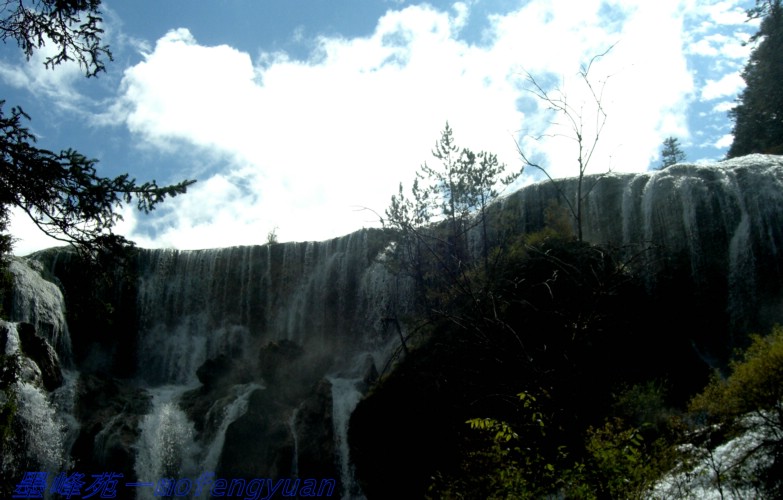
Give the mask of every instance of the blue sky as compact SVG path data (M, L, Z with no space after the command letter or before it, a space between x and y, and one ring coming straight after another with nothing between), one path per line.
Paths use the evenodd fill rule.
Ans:
M576 170L573 131L531 96L525 74L531 74L551 92L562 91L584 120L586 138L594 134L595 109L578 70L595 55L614 48L590 68L590 84L603 90L602 104L608 114L589 171L642 172L659 163L660 144L668 135L678 137L690 161L719 161L730 144L732 124L726 114L744 83L739 76L752 47L742 45L758 26L747 23L744 12L754 2L729 0L487 0L412 2L393 0L285 0L162 1L104 2L104 28L115 59L98 78L85 79L77 65L64 65L51 72L41 64L45 51L27 62L14 44L0 45L0 99L25 108L41 147L56 150L72 147L99 161L100 173L109 177L127 172L140 181L175 182L186 178L199 180L187 195L168 201L148 217L125 207L119 231L143 246L187 249L263 243L274 227L281 241L326 239L378 223L362 206L382 213L401 181L408 187L448 120L460 146L495 152L511 171L523 167L516 147L542 162L555 177L572 175ZM17 214L11 223L19 255L54 244ZM529 168L518 185L537 179Z

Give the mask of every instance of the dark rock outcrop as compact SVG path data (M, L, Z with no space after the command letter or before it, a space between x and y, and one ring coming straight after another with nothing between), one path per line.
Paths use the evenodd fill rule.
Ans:
M334 434L332 384L326 379L322 379L315 388L311 396L304 401L298 410L295 422L295 428L299 437L298 444L298 469L301 477L338 477Z
M139 427L141 421L151 408L151 398L144 390L132 386L122 380L99 374L81 374L78 383L76 409L76 416L83 426L73 448L73 456L85 464L91 464L96 469L124 472L126 480L133 473L136 455L135 447L141 433Z
M41 370L41 377L43 385L47 390L51 391L63 385L63 377L59 359L55 351L43 337L37 336L34 325L27 323L20 323L17 327L20 339L22 349L26 356L35 362Z

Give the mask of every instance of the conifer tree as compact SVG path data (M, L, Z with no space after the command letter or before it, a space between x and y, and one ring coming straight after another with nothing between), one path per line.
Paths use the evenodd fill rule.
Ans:
M661 152L661 164L660 169L664 169L675 164L680 163L686 159L686 155L679 146L679 140L674 137L669 137L664 140Z
M56 152L36 146L37 137L24 125L31 119L19 106L11 106L9 113L4 109L5 101L0 97L0 258L10 251L14 238L6 233L12 207L20 208L45 233L51 237L71 244L88 254L103 250L114 251L131 243L111 231L121 219L120 207L134 201L138 209L147 213L167 198L183 193L196 181L186 180L173 185L159 186L155 180L139 183L126 173L111 179L98 174L97 162L71 149ZM44 66L53 70L59 65L68 61L76 61L89 77L94 77L105 70L105 61L112 58L109 47L102 42L103 34L100 0L20 0L0 4L0 42L15 41L28 59L48 44L55 48L54 55L45 59Z
M757 7L747 12L750 18L763 16L759 32L750 40L757 43L742 74L747 86L737 99L737 104L729 113L735 124L733 132L734 140L727 154L728 158L754 153L783 154L783 87L780 82L783 81L783 9L780 0L769 0L757 3Z

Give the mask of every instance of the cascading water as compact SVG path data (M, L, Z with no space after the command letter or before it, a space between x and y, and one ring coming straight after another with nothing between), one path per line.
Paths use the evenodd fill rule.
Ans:
M363 394L356 388L363 380L359 378L345 378L329 377L332 387L333 411L335 434L335 443L339 458L340 479L343 486L343 500L351 500L364 498L355 476L355 471L350 459L348 439L348 428L350 416Z
M45 338L56 351L61 362L67 365L71 358L71 341L65 314L65 302L61 290L53 283L42 279L41 274L42 268L41 263L31 260L12 259L9 265L9 270L13 276L14 284L11 313L10 317L12 321L31 323L34 326L37 334Z
M347 421L360 396L364 376L355 361L369 352L380 366L400 339L387 328L388 318L403 317L412 310L412 283L394 277L377 258L389 241L382 231L364 230L335 240L195 251L139 250L136 311L138 320L136 384L152 396L152 403L139 417L135 473L140 481L155 481L164 474L185 475L222 471L245 477L336 476L347 499L362 495L354 483L347 445ZM765 299L783 276L776 249L783 247L783 160L776 157L753 156L709 167L675 166L656 173L607 175L597 181L584 202L584 239L591 242L621 247L644 246L645 278L652 289L658 285L663 268L683 262L696 288L726 289L726 311L739 329L752 311L773 311ZM18 301L19 320L34 323L62 357L68 356L70 342L57 287L23 285L36 297ZM554 185L542 182L509 196L496 206L519 234L542 228L547 207L562 202ZM130 420L122 408L107 416L103 429L88 437L100 443L110 438L112 424ZM562 191L572 198L577 189L575 180L561 180ZM33 404L41 422L51 420L43 402ZM16 271L17 281L24 284L27 270ZM240 446L234 457L226 451ZM48 318L49 308L60 312ZM26 391L33 402L35 391ZM331 429L318 424L328 421Z
M137 477L145 481L156 481L160 478L180 478L184 472L193 470L193 456L196 452L194 440L195 433L192 423L177 405L175 399L182 389L177 386L165 386L150 390L153 399L152 410L140 423L141 434L137 443L137 452L135 470ZM140 490L138 498L153 499L153 491ZM106 426L111 428L111 422Z
M298 453L299 439L296 427L296 420L298 412L298 408L295 408L292 412L290 418L288 422L293 440L293 455L291 463L291 473L292 477L298 477Z
M14 436L13 439L22 439L24 447L15 447L19 453L23 452L25 456L5 456L2 460L3 469L14 466L12 462L38 465L46 470L58 470L68 463L64 446L68 437L66 425L46 391L40 385L40 371L36 365L23 355L21 343L16 324L0 321L0 326L5 332L5 356L17 359L20 364L18 380L9 389L16 401L14 405L17 409L15 416L22 424L25 431L24 437Z
M211 472L216 470L225 440L225 434L227 427L235 421L247 411L249 398L253 391L263 389L263 387L254 383L235 386L236 398L225 407L218 405L213 406L209 412L219 412L217 419L220 423L212 440L204 446L203 457L200 461L200 470Z
M745 331L760 315L774 314L775 305L763 302L762 296L777 292L783 275L778 250L783 244L783 156L751 155L707 166L678 165L659 171L640 174L610 174L586 177L584 181L591 189L583 203L583 233L585 241L625 250L629 258L637 256L651 291L656 288L665 272L675 267L687 272L696 292L725 289L725 307L731 329ZM505 198L498 207L520 232L537 231L545 222L546 208L565 204L553 183L545 182L527 187ZM556 180L560 190L571 200L576 199L577 179ZM765 317L765 324L770 326L774 319Z

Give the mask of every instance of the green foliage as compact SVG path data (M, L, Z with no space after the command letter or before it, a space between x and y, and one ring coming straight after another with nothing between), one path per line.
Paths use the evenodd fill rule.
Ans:
M648 489L662 476L670 462L662 460L660 450L652 446L645 446L645 440L640 429L626 426L621 419L607 419L602 427L588 429L586 443L590 466L584 468L585 480L592 484L597 497L632 499L646 498ZM672 449L660 440L661 447Z
M448 122L431 152L437 161L436 165L422 164L408 196L400 183L398 193L392 196L390 205L385 212L384 225L395 234L394 250L385 261L389 268L396 274L412 278L416 284L419 295L418 305L430 319L434 316L444 317L450 314L454 297L472 295L475 290L470 275L477 266L490 267L490 242L488 208L499 195L498 188L512 183L520 174L504 175L505 165L499 163L496 155L482 151L478 153L457 146ZM469 232L477 228L479 233L480 256L470 244Z
M8 268L9 262L9 257L12 247L12 238L7 234L2 234L6 226L6 221L0 220L0 318L5 317L11 306L11 301L13 290L13 277Z
M584 499L609 498L636 499L646 498L651 486L674 464L675 448L662 438L648 445L640 428L627 426L620 418L606 419L602 427L588 427L584 432L584 450L577 445L561 444L555 448L551 441L563 438L534 396L524 392L519 394L521 405L520 412L524 415L519 434L508 422L487 418L475 418L467 421L471 428L479 431L489 438L484 447L468 454L457 477L448 478L440 474L430 488L430 493L442 498L540 498L550 495Z
M750 347L729 365L731 373L726 379L717 373L702 393L694 398L691 403L691 411L704 413L719 420L735 418L750 412L769 412L777 421L779 428L783 432L783 327L777 325L768 336L752 335Z
M677 414L666 405L666 389L661 382L654 380L649 380L643 383L636 384L620 392L617 396L613 406L614 413L624 420L637 427L651 429L658 433L667 432L672 420Z
M696 435L696 445L713 466L717 487L756 489L759 482L770 498L783 495L783 385L783 327L777 325L768 336L752 335L749 347L730 363L730 373L726 378L716 373L703 392L694 397L690 404L690 411L697 420L707 424L701 427ZM731 463L721 464L714 460L713 449L721 443L751 431L763 436L756 445L742 451L737 451ZM759 460L763 461L766 456L769 464L762 467L753 464Z
M499 163L496 155L484 151L476 153L466 148L460 149L455 143L452 130L447 123L431 154L438 160L438 166L422 165L413 184L410 198L405 195L402 184L386 212L385 225L405 233L411 233L420 230L432 220L444 221L450 227L448 237L451 250L458 258L465 258L459 253L464 251L465 234L473 226L484 222L483 218L488 205L498 197L497 185L508 185L518 177L518 173L504 176L505 165ZM475 214L479 215L478 222L472 218Z
M733 132L734 140L727 153L728 158L754 153L783 154L783 90L779 84L783 79L783 7L780 0L757 1L756 7L748 11L748 17L762 17L760 29L752 39L756 45L742 74L746 86L737 99L737 104L729 113L735 124Z
M680 147L678 139L674 137L669 137L664 140L661 152L661 164L660 169L664 169L675 164L680 163L686 159L686 156Z
M466 421L472 430L479 432L483 437L478 446L466 454L458 473L453 475L437 474L429 489L429 498L445 498L527 499L540 498L552 490L560 481L563 471L558 461L567 457L561 448L551 456L539 445L546 434L547 421L536 397L526 392L518 394L520 410L524 417L517 433L508 422L489 418L473 418Z

